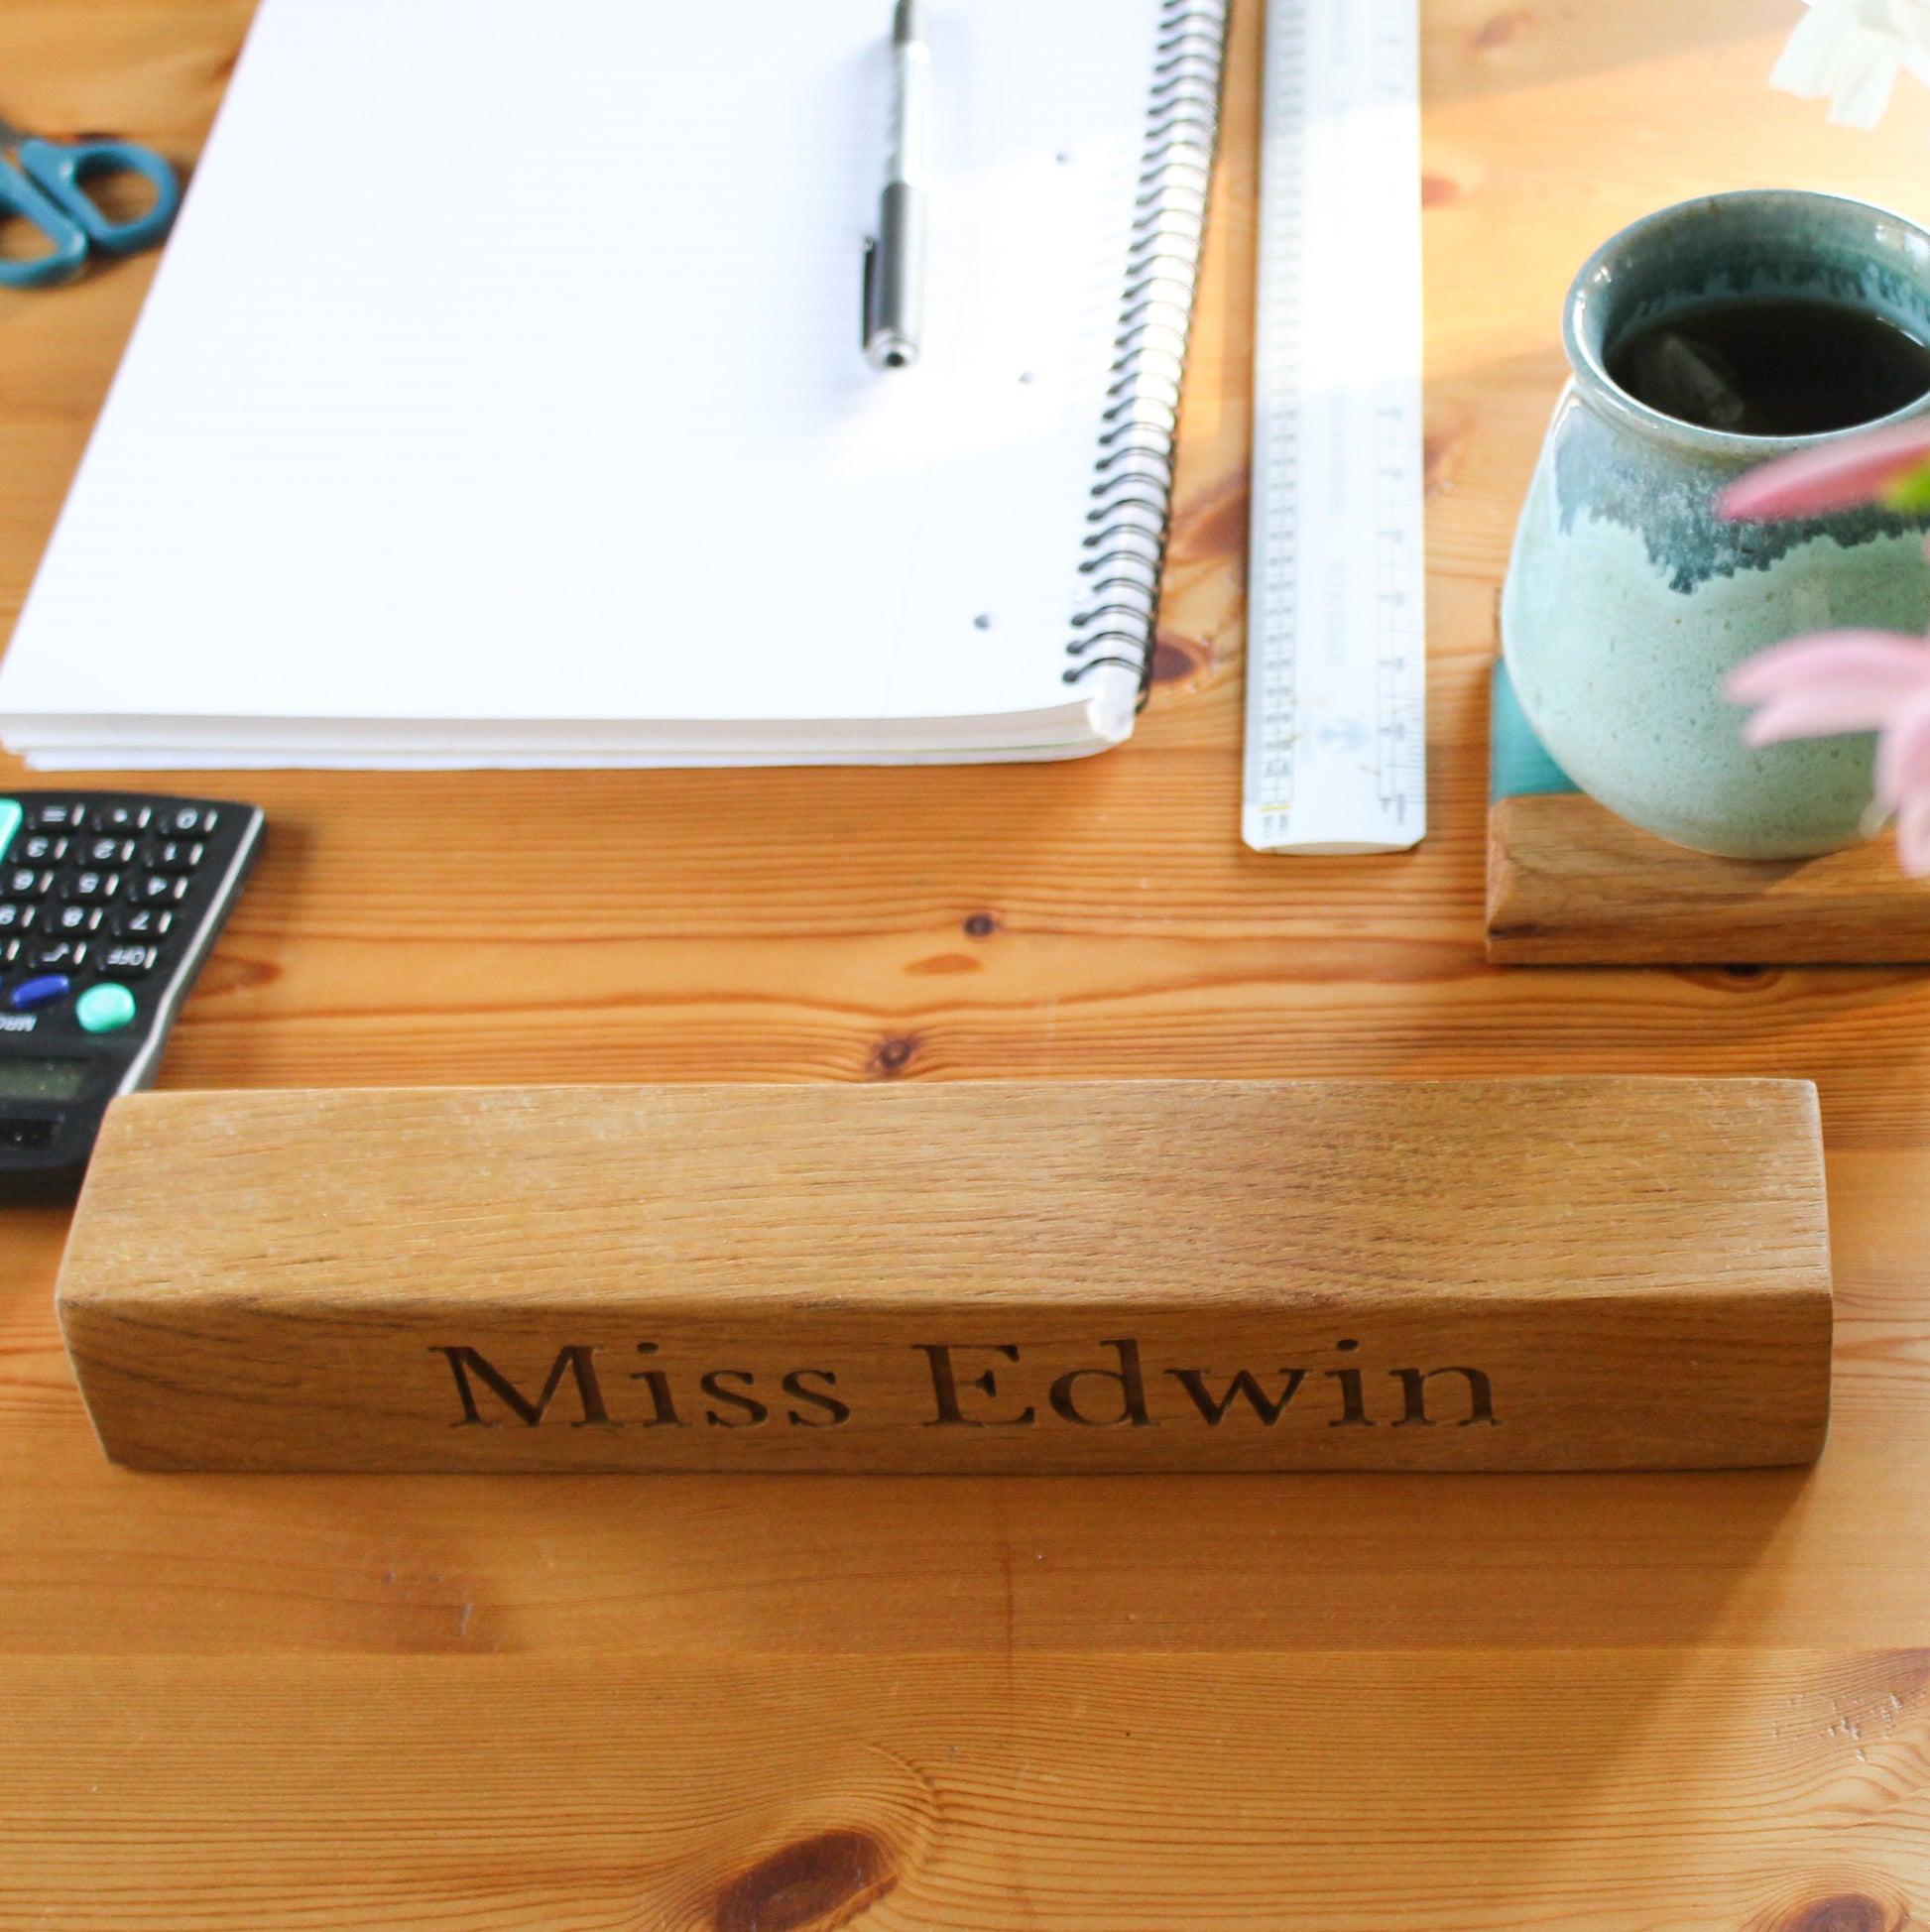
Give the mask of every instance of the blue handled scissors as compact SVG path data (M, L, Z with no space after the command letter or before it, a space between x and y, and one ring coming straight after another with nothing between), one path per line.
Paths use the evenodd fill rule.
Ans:
M71 280L81 272L91 249L121 256L158 243L167 233L181 202L181 189L175 170L161 155L137 144L106 138L60 143L28 135L0 119L0 216L18 215L40 231L52 245L52 252L27 260L0 258L0 287L27 289L52 287ZM87 180L128 172L147 180L156 189L155 205L134 220L111 222L82 185Z

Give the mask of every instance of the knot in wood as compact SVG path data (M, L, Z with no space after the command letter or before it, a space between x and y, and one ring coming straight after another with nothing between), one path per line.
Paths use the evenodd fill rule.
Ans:
M914 1056L920 1043L916 1034L890 1037L878 1043L870 1057L870 1071L876 1077L891 1078L901 1073Z
M1905 1920L1896 1918L1881 1901L1866 1893L1852 1891L1802 1903L1775 1921L1769 1932L1899 1932Z
M720 1894L714 1917L715 1932L827 1932L846 1924L894 1888L899 1876L887 1849L869 1834L853 1830L830 1831L782 1849L739 1875Z

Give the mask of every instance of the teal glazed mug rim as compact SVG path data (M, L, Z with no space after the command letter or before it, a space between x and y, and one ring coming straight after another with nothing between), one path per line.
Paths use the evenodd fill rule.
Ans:
M1911 422L1930 414L1930 392L1889 414L1847 427L1803 435L1765 436L1709 428L1686 422L1640 403L1613 380L1606 361L1619 274L1644 242L1659 242L1671 230L1697 227L1739 204L1782 203L1852 210L1870 224L1872 255L1885 244L1902 249L1913 277L1930 292L1930 230L1892 210L1862 199L1803 189L1766 188L1738 190L1697 197L1659 209L1619 230L1587 259L1571 286L1564 310L1563 343L1578 390L1591 406L1637 433L1734 463L1756 463L1773 455Z

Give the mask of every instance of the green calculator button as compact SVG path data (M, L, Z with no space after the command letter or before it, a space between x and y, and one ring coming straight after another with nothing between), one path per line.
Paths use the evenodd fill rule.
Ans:
M74 1015L81 1027L89 1033L103 1033L121 1029L136 1018L137 1003L131 991L123 985L105 982L93 986L83 993L75 1004Z
M4 858L6 851L23 820L23 807L18 801L10 798L0 798L0 858Z

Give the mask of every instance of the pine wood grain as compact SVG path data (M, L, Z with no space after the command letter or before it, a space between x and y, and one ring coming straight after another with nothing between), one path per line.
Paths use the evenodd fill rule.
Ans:
M908 1872L854 1927L992 1923L1149 1932L1287 1925L1311 1932L1867 1932L1930 1914L1924 1759L1912 1674L1930 1617L1930 977L1910 969L1499 972L1482 958L1486 681L1506 546L1562 373L1556 317L1572 268L1620 223L1686 194L1783 181L1858 193L1930 218L1926 96L1907 85L1883 130L1854 133L1763 84L1796 0L1426 0L1431 839L1403 860L1264 861L1237 845L1256 6L1243 0L1190 393L1158 685L1131 746L1080 766L942 774L258 775L271 847L176 1037L163 1077L177 1087L577 1080L1768 1074L1817 1080L1828 1147L1839 1321L1831 1444L1815 1470L1641 1476L975 1479L144 1477L104 1465L59 1346L52 1292L66 1220L45 1210L0 1219L1 1926L598 1928L688 1924L764 1858L864 1818ZM0 9L4 108L24 125L118 128L191 161L244 26L246 0L8 0ZM154 264L143 257L51 296L0 295L0 617L17 610ZM902 1853L892 1796L903 1765L945 1796L944 1829Z
M1804 862L1746 861L1692 852L1644 832L1581 793L1503 798L1490 811L1487 953L1492 962L1514 965L1919 963L1930 959L1930 887L1901 873L1889 836Z
M192 1723L182 1724L178 1666L168 1660L47 1661L16 1669L0 1766L15 1803L46 1819L94 1818L84 1870L57 1831L9 1848L7 1902L14 1923L57 1923L72 1932L232 1932L325 1922L420 1932L792 1932L849 1925L873 1932L1227 1928L1229 1932L1387 1932L1389 1925L1732 1928L1737 1932L1902 1932L1916 1924L1906 1880L1930 1824L1921 1766L1930 1743L1930 1654L1519 1652L1508 1658L1448 1649L1430 1654L1224 1658L917 1656L882 1670L870 1660L752 1658L693 1666L683 1658L324 1659L299 1676L264 1658L205 1665ZM211 1857L183 1853L222 1821Z
M959 1088L756 1085L132 1095L103 1125L58 1287L61 1326L92 1420L113 1460L135 1468L231 1471L815 1471L936 1474L1328 1470L1482 1471L1745 1467L1813 1461L1828 1425L1832 1308L1820 1132L1806 1082L1594 1081L978 1083ZM1161 1191L1170 1147L1186 1146L1194 1179L1178 1199Z

